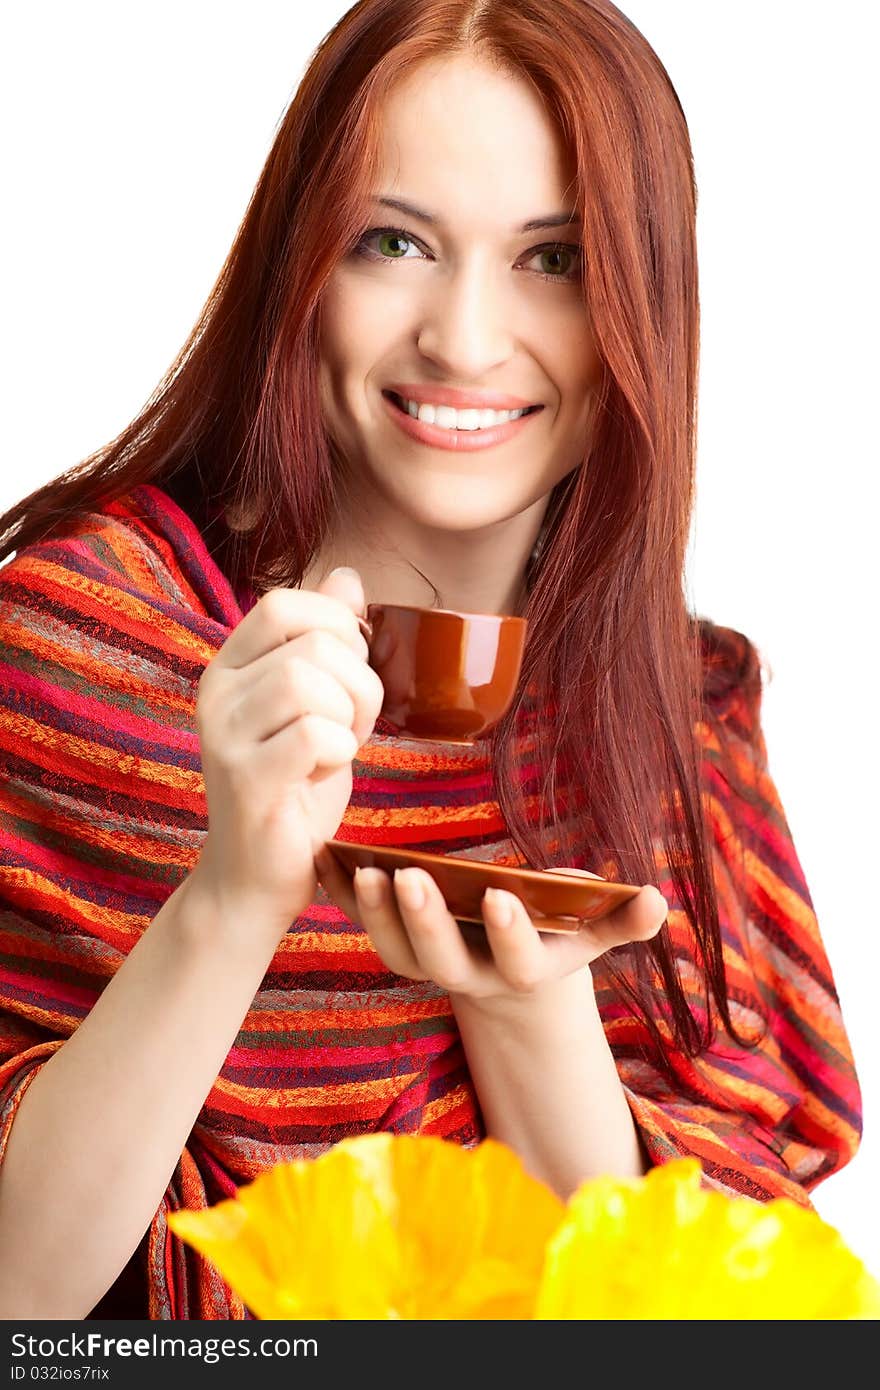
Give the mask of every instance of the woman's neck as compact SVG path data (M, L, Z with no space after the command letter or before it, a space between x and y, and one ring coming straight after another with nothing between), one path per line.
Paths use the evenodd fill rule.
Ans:
M345 531L340 528L326 540L303 576L302 587L312 590L335 567L345 565L357 569L364 587L367 604L380 601L422 607L438 607L468 612L519 614L524 612L526 599L525 570L540 529L544 506L543 499L540 513L535 509L480 533L413 533L397 542L377 539L370 543L360 529Z

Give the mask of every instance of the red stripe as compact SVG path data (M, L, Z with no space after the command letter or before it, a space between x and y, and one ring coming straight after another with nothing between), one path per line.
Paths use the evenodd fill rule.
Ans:
M450 1033L428 1033L419 1037L406 1037L405 1041L386 1041L380 1044L356 1043L326 1047L299 1047L295 1044L282 1048L264 1047L259 1050L259 1068L295 1066L299 1068L313 1067L320 1068L336 1065L347 1070L358 1063L370 1068L377 1062L395 1059L398 1067L419 1057L430 1057L438 1053L439 1049L449 1045ZM253 1066L255 1059L254 1049L233 1047L227 1057L223 1070ZM355 1037L369 1036L370 1030L364 1026L363 1020L359 1018L359 1024ZM377 1025L372 1031L387 1031L383 1025Z
M34 998L42 1010L50 1011L49 1004L62 1004L73 1005L81 1009L88 1009L96 1002L97 992L59 979L48 981L41 976L26 975L18 972L13 967L5 966L2 971L2 979L11 986L21 991L23 997L29 1001Z

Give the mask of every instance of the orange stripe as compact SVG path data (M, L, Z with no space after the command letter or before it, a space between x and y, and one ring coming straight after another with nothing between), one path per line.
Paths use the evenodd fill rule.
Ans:
M252 1116L255 1110L269 1109L274 1110L323 1107L336 1112L341 1106L348 1110L357 1110L372 1098L398 1094L422 1076L420 1071L370 1080L366 1078L337 1084L327 1083L314 1087L268 1088L261 1085L242 1086L219 1075L212 1088L211 1095L221 1095L227 1100L235 1113Z
M433 779L452 772L465 773L482 771L487 765L487 756L479 753L477 757L443 751L435 744L431 744L429 751L399 738L390 751L388 745L378 741L364 745L359 755L365 763L376 766L380 771L387 770L413 772L427 774ZM389 751L393 752L393 758L389 762Z
M763 1117L763 1124L768 1118L779 1123L786 1116L790 1108L788 1102L765 1086L749 1082L737 1074L733 1076L722 1069L712 1065L707 1056L702 1061L699 1074L707 1080L713 1080L721 1092L727 1094L735 1092L737 1103L744 1107L747 1101L753 1113Z
M283 939L282 945L286 948L282 953L299 961L307 954L320 955L325 954L332 955L346 952L354 955L374 957L380 959L368 935L364 931L334 934L317 931L301 931L297 930ZM387 972L387 967L381 966Z
M384 1006L375 1004L372 993L366 996L363 1004L354 1008L333 1010L308 1010L259 1012L255 1010L247 1015L242 1031L272 1034L288 1031L329 1031L346 1032L363 1028L365 1015L369 1020L369 1028L376 1028L429 1021L450 1022L453 1016L451 1006L443 1008L443 998Z
M450 1092L426 1103L423 1112L423 1118L420 1128L423 1132L440 1128L443 1120L448 1122L442 1128L448 1130L452 1127L448 1121L453 1112L460 1109L463 1113L461 1118L473 1119L473 1097L465 1084L459 1083Z
M22 741L29 745L29 753L34 746L51 752L53 759L47 766L58 771L57 754L95 766L112 770L118 777L137 776L145 780L196 796L204 795L204 784L201 772L182 769L166 763L160 763L132 754L120 754L118 749L94 742L40 723L26 716L11 713L6 707L0 706L0 734L8 735L7 752L19 752Z
M4 624L4 640L13 647L17 642L29 655L63 668L94 684L95 668L94 658L76 644L76 633L71 630L71 645L66 645L59 639L43 634L37 635L25 625L9 622ZM134 674L122 667L105 664L101 666L101 689L134 696L148 694L153 705L160 704L162 709L139 716L146 719L153 717L159 722L158 716L168 710L187 712L194 709L194 701L179 689L148 686L144 674ZM98 717L107 702L94 699ZM88 700L90 696L79 693L78 698ZM64 695L57 687L53 687L53 693Z
M160 625L154 605L130 593L101 582L48 560L29 555L25 550L20 558L16 574L35 576L32 591L42 593L63 607L71 606L70 593L77 594L78 617L97 616L106 622L107 612L114 613L119 630L148 635L151 644L164 651L179 650L207 663L216 653L217 648L167 614L162 613ZM167 602L166 596L160 593L156 596Z
M197 612L204 612L202 601L190 584L183 571L173 545L155 526L153 519L145 516L137 505L126 505L126 499L119 498L108 504L106 511L110 522L105 532L102 527L101 538L114 552L126 567L134 567L145 580L144 588L166 597L151 566L154 562L153 547L158 549L177 588L192 600L190 607Z
M7 866L2 869L2 879L6 893L14 900L19 899L33 908L35 896L41 900L39 905L49 911L55 910L59 917L71 924L87 927L95 937L110 945L117 947L123 955L129 951L143 932L146 924L143 915L126 913L101 905L93 905L73 896L42 876L38 871Z
M361 827L373 829L382 828L421 829L427 827L475 824L481 821L496 823L502 829L504 822L497 801L476 802L463 807L445 806L439 800L435 803L394 808L373 808L348 804L341 825L346 828ZM526 800L526 810L530 813L537 799L529 796Z
M106 849L121 855L129 855L141 862L151 864L167 864L169 860L169 845L167 840L151 837L147 827L136 835L118 827L104 828L98 825L85 826L82 817L66 813L60 808L53 807L52 829L60 835L69 837L70 843L65 852L76 858L76 847L83 844ZM0 784L0 809L30 825L34 825L34 804L5 793L9 790ZM178 844L173 845L176 862L186 867L192 867L198 857L199 847Z

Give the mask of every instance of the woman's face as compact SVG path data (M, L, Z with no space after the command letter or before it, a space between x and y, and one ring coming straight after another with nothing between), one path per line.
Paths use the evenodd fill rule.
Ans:
M384 104L379 173L370 223L355 253L338 265L327 288L322 311L321 380L326 423L356 483L424 526L460 531L495 525L539 501L584 458L600 367L580 286L581 256L570 171L556 133L537 94L525 83L467 54L425 63L396 86Z

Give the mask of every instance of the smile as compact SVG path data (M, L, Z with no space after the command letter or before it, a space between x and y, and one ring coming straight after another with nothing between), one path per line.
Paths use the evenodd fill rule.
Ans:
M508 410L477 408L457 409L451 406L410 400L390 391L382 391L382 397L392 418L408 436L435 447L466 451L493 446L505 441L520 431L530 418L544 408L540 405Z

